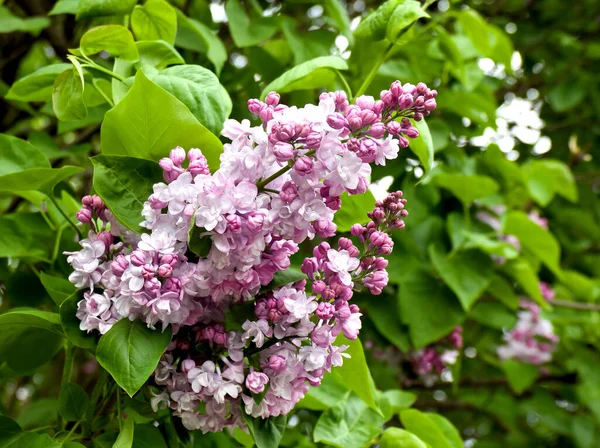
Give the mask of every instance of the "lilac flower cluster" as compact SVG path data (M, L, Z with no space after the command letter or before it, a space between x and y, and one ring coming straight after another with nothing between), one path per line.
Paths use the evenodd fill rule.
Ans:
M346 346L334 344L339 334L355 340L361 327L359 307L349 302L355 289L365 288L378 295L387 284L386 260L382 256L392 253L391 230L404 227L405 202L400 191L377 203L366 226L352 226L357 245L349 238L339 238L335 248L323 240L300 268L308 279L272 287L276 274L290 268L290 256L298 251L299 244L316 236L329 239L335 235L334 213L341 207L341 193L358 194L366 192L372 163L383 165L419 134L408 118L419 120L435 108L435 93L422 84L415 86L396 82L377 99L362 95L351 105L343 92L323 93L317 106L291 107L281 104L278 93L270 92L265 101L249 100L249 108L263 123L252 127L249 121L226 120L222 134L232 141L224 146L220 168L211 175L205 156L197 149L174 148L160 163L166 183L155 184L142 212L148 233L138 235L125 232L97 197L86 197L78 219L92 228L80 251L68 254L74 272L70 278L79 288L88 288L76 311L83 330L104 333L120 318L139 319L152 328L172 326L174 336L153 377L157 390L152 402L155 409L168 405L190 430L219 431L226 427L245 427L242 413L264 418L288 413L312 385L319 385L325 371L342 364Z
M560 338L554 332L551 322L545 319L540 316L540 307L529 300L522 300L520 306L523 310L518 313L518 320L514 328L504 335L505 344L499 347L497 351L499 358L503 360L514 359L527 363L537 365L543 364L551 361L553 353ZM546 283L541 283L540 288L545 298L553 298L554 292Z
M433 375L441 375L447 366L455 364L459 355L459 350L463 347L462 327L458 326L448 336L441 340L422 349L414 351L410 353L410 361L415 372L422 377L427 377Z

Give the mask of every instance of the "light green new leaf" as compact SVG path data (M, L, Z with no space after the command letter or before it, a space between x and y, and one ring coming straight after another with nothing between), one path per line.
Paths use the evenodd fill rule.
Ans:
M69 14L77 14L78 9L80 0L58 0L54 5L48 15Z
M463 31L478 51L484 56L490 56L491 48L491 42L490 42L488 26L482 16L472 9L467 9L458 13L458 19Z
M236 46L240 48L254 46L261 43L271 37L277 29L277 24L275 18L255 15L251 17L247 14L244 6L240 0L227 0L225 4L225 9L229 25L229 30Z
M522 258L514 260L510 260L502 266L502 270L514 279L523 289L527 294L537 302L544 307L548 307L545 300L542 296L539 287L539 280L536 273L527 261Z
M119 57L123 59L135 62L140 58L131 32L123 26L119 25L102 25L88 30L82 37L80 43L80 48L82 53L89 56L98 53L103 50L108 52L113 57Z
M403 32L415 22L421 18L427 18L431 17L421 8L421 3L415 0L404 0L396 6L390 17L387 25L386 34L387 39L391 42L395 42L402 36Z
M158 40L154 41L141 41L136 43L140 57L139 63L140 63L142 69L154 68L152 69L162 70L166 68L170 65L174 65L185 64L185 61L178 51L173 46L162 40Z
M519 395L529 388L536 380L539 374L539 367L534 365L510 359L509 360L503 361L501 365L506 375L510 387Z
M187 49L204 53L214 66L216 74L219 75L227 59L227 51L223 43L217 35L211 29L201 22L185 16L182 12L178 10L177 15L178 24L176 42L176 46Z
M275 90L279 93L284 93L296 90L309 90L328 86L334 81L337 75L335 70L347 70L348 66L345 60L337 56L322 56L300 64L287 71L277 78L264 88L261 94L261 98L265 98L268 93Z
M344 359L343 365L335 369L333 374L351 391L355 392L368 406L379 412L375 396L376 392L375 385L367 364L360 339L352 340L348 340L341 332L336 339L336 345L346 345L348 347L344 353L350 355L350 359Z
M409 148L420 160L424 168L425 174L429 173L430 170L433 163L434 153L435 152L431 135L427 124L425 120L422 120L418 122L411 120L413 124L419 131L419 135L417 138L409 140Z
M375 206L375 198L369 189L364 194L356 195L349 195L345 193L341 196L342 204L342 208L335 213L334 218L334 222L338 227L338 231L342 232L346 232L350 231L351 226L357 223L363 224L368 221L367 213L372 211Z
M277 448L280 446L280 442L287 425L287 415L283 415L266 419L258 418L253 418L244 413L244 417L257 448Z
M214 134L219 135L225 121L231 112L232 108L232 102L225 88L220 84L218 79L213 72L198 65L181 65L165 69L156 74L149 74L148 78L180 100L189 109L199 122Z
M135 7L131 17L131 27L135 35L136 39L141 41L148 40L164 40L170 44L174 44L177 31L177 15L175 9L167 2L163 0L148 0L142 5L138 5Z
M578 198L578 192L573 175L567 165L560 161L543 159L544 160L532 160L527 162L522 168L526 180L526 184L530 195L537 203L543 207L548 206L557 193L572 202L576 202Z
M50 102L52 99L52 91L55 79L62 72L70 68L70 64L61 63L42 67L34 72L18 80L12 85L5 98L9 100L13 100L31 102Z
M394 414L399 412L403 409L411 407L417 399L417 395L414 393L401 390L397 389L390 389L382 393L382 397L389 402L391 408L391 412Z
M98 17L123 15L130 14L137 2L137 0L79 0L77 12L77 20Z
M470 248L472 247L480 249L489 254L499 256L508 259L512 259L517 258L519 253L516 247L508 242L497 239L496 237L492 238L480 233L463 231L463 235L466 240L465 248Z
M409 275L405 276L400 284L398 299L400 315L403 322L408 325L412 341L416 348L422 347L443 337L464 320L466 316L459 302L448 288L424 270L415 270Z
M163 333L159 329L153 330L149 329L146 324L138 320L132 321L121 319L106 333L100 339L96 353L98 361L111 375L118 384L132 397L144 384L154 371L171 338L171 329L169 326Z
M21 31L30 33L36 36L40 33L40 31L46 28L50 25L50 20L45 17L32 17L22 18L14 15L7 7L0 5L0 33L9 33Z
M489 257L477 251L468 251L460 252L448 255L439 247L432 245L429 248L429 254L433 265L438 273L457 296L465 310L468 311L489 285L493 272L492 263Z
M456 448L448 439L441 427L427 414L415 409L408 409L400 412L400 418L405 428L409 431L417 436L426 443L433 447L440 448Z
M58 314L29 308L16 308L0 315L0 359L15 371L27 372L44 364L54 357L57 352L62 347L63 335Z
M395 427L391 427L386 429L380 441L380 448L428 448L428 446L420 439L415 435L405 430Z
M324 4L325 10L327 16L335 25L340 32L344 35L351 40L352 38L352 34L349 14L345 4L342 0L325 0Z
M19 172L24 170L38 168L51 168L50 163L44 154L37 148L26 141L6 134L0 134L0 176Z
M84 90L84 79L82 74L78 72L74 66L72 69L68 69L57 76L54 82L52 93L52 100L53 110L57 118L62 121L71 121L82 120L87 117L87 108L83 98Z
M201 148L212 170L218 168L220 155L222 151L222 144L218 138L202 125L198 121L184 104L172 95L148 79L142 71L138 71L133 85L122 101L106 114L101 130L101 139L102 153L106 155L120 155L157 160L168 155L170 150L178 146L188 149L195 147Z
M76 421L80 420L84 417L89 405L89 397L82 387L73 383L67 383L62 385L59 398L59 407L58 409L61 416L67 421Z
M471 204L474 200L483 198L496 193L499 189L498 185L494 180L489 177L480 175L469 175L450 173L437 173L433 179L433 183L440 187L448 190L464 204L467 205Z
M439 429L443 432L447 440L452 448L464 448L464 444L460 436L459 432L447 418L441 415L433 413L426 413L427 417L437 425Z
M134 416L130 415L124 419L121 425L121 429L117 438L115 442L112 446L112 448L132 448L134 441ZM121 418L121 416L118 417Z
M64 166L56 169L48 168L34 168L25 170L15 173L0 176L0 191L6 191L11 192L36 190L44 193L51 194L52 190L59 182L80 172L84 171L84 168L73 166Z
M132 157L111 155L112 156L99 155L90 159L94 167L94 175L93 179L94 189L119 221L128 228L138 232L142 230L139 225L143 220L142 211L144 203L152 192L154 184L162 181L162 171L156 162Z
M46 290L54 302L59 306L71 295L75 292L75 288L73 284L63 277L50 276L44 272L40 272L40 280Z
M560 245L550 232L534 222L524 212L518 211L512 211L505 217L503 225L503 234L516 236L523 247L532 253L556 275L560 277L561 273L560 262Z
M63 331L67 338L77 347L87 349L94 351L97 345L97 333L88 333L80 328L82 321L76 316L79 301L83 300L83 293L79 291L72 294L61 303L59 311L60 318Z
M396 8L404 0L388 0L379 6L377 10L370 14L360 22L354 33L355 37L367 39L376 41L384 39L386 36L388 26L390 19Z
M346 399L350 392L338 377L327 372L325 373L320 386L314 387L311 386L303 399L298 403L298 407L312 410L323 411L333 406L339 402Z

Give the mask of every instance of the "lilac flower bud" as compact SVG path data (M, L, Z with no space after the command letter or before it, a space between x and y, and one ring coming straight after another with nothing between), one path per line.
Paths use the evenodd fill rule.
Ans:
M321 280L318 280L314 282L313 281L312 288L313 293L320 295L326 290L326 286L325 282Z
M294 163L293 169L302 176L309 174L312 172L314 164L313 159L307 156L302 156L297 159Z
M147 264L142 267L141 273L143 278L147 280L153 279L154 277L154 267L151 265Z
M372 163L375 159L377 155L377 144L373 140L369 139L361 139L360 144L360 148L357 154L361 160L365 163Z
M403 92L402 86L401 82L397 80L392 83L390 87L390 91L394 97L398 98Z
M173 277L168 277L164 282L164 287L166 291L170 292L174 292L178 294L181 290L182 288L181 281L179 278Z
M295 184L291 181L287 181L281 188L280 195L281 200L286 203L291 203L297 196L297 188Z
M266 106L260 111L259 116L262 121L267 122L271 120L273 116L273 109L267 106Z
M273 149L273 153L275 156L278 162L283 163L288 161L294 157L294 148L290 143L279 142L274 145Z
M251 113L255 115L259 115L262 110L266 107L266 104L262 102L257 99L249 99L248 102L248 108Z
M184 162L186 158L186 154L184 149L182 147L178 146L177 147L171 150L169 156L169 157L172 161L174 164L179 166Z
M414 99L412 95L408 94L404 94L398 98L398 106L400 110L406 110L412 108L414 103Z
M182 361L181 366L183 372L187 374L189 371L196 367L196 363L191 359L186 359Z
M428 88L426 84L422 82L419 82L416 87L416 91L419 95L423 95L427 93L428 92Z
M187 157L190 162L201 159L205 159L205 158L201 150L197 148L192 148L187 152Z
M113 260L110 265L111 269L111 270L115 275L119 277L122 276L122 275L129 265L129 263L125 257L121 254L118 254Z
M153 193L148 199L150 206L153 210L160 210L168 206L168 203L160 200Z
M341 198L338 196L331 196L326 198L325 199L325 205L330 209L336 211L340 209L341 207Z
M337 308L336 313L335 311L335 316L337 319L344 320L348 319L351 315L352 313L348 305L344 304Z
M264 215L260 213L254 212L250 212L246 217L246 225L249 230L254 233L260 232L263 226L264 222Z
M173 161L169 158L164 157L166 158L161 158L159 162L159 165L164 172L170 172L175 168L174 165Z
M347 122L345 118L341 114L337 113L333 114L328 115L327 120L328 125L334 129L339 130L343 128L347 125Z
M188 166L188 170L193 176L200 175L209 175L210 171L207 160L202 154L201 156L190 162Z
M390 121L387 125L387 130L390 134L395 136L399 134L400 133L402 128L400 123L399 123L395 121Z
M93 207L94 200L92 196L88 195L87 195L82 198L82 205L85 207Z
M171 276L173 271L173 267L169 264L162 264L164 265L160 265L157 271L158 276L163 277L161 278L166 278Z
M436 101L435 99L429 99L424 103L424 107L425 111L430 112L434 110L437 106Z
M418 122L422 120L423 118L423 114L417 112L415 113L414 113L412 118L416 121Z
M301 271L305 274L311 279L314 279L314 273L318 271L319 269L319 264L316 258L312 257L310 258L305 258L301 266Z
M373 124L378 120L378 117L376 113L375 113L371 110L362 110L360 114L363 126L365 126Z
M110 247L112 244L114 239L113 235L109 232L101 232L97 234L97 239L103 242L105 246L105 251L109 251Z
M152 278L150 279L145 281L144 286L145 291L150 294L152 295L156 295L160 292L161 284L156 278Z
M383 123L380 122L373 124L369 130L369 134L374 138L379 139L381 138L385 135L386 129L387 131L386 127Z
M175 267L177 263L179 257L175 254L165 254L160 257L160 264L167 264L171 266L171 267Z
M315 312L315 313L320 319L325 320L331 319L334 315L335 313L335 309L333 305L329 303L325 302L319 302L319 303Z
M137 251L132 252L130 258L131 263L135 266L140 267L138 266L143 266L146 262L146 258L144 253L140 251L136 250Z
M280 100L280 96L277 92L273 91L267 95L266 100L266 104L270 106L274 106L278 105Z
M377 270L385 270L388 265L389 262L385 258L379 257L374 260L374 266L375 266Z
M307 148L311 149L315 149L319 147L321 143L322 139L322 137L320 133L316 132L310 132L306 137L304 142Z
M342 286L344 287L341 287L339 292L338 295L339 299L346 301L350 300L353 296L353 291L351 287L347 286Z
M397 98L391 91L387 90L382 90L380 94L380 98L385 107L391 107L395 105L396 103L396 98Z
M313 254L318 260L322 260L327 259L327 251L332 248L331 247L326 241L323 241L313 249Z
M311 339L313 343L320 347L326 348L333 342L332 339L334 339L331 334L331 329L328 325L324 325L314 329L311 335Z
M214 337L213 339L215 344L220 345L225 345L225 344L227 340L227 335L224 328L222 324L215 324L214 327Z
M387 235L385 233L376 231L370 234L369 239L372 245L378 247L382 245L387 239Z
M351 131L356 131L362 128L363 126L363 122L361 118L357 115L352 115L347 119L348 123L348 125Z
M269 359L267 364L265 367L272 369L275 373L279 373L283 372L286 368L287 363L286 359L282 356L278 355L272 355Z
M388 274L384 269L376 271L364 280L364 284L369 290L373 295L379 295L388 282Z
M89 208L84 208L82 209L76 213L76 216L79 222L86 224L92 222L92 212Z
M236 215L228 215L226 216L227 228L228 230L233 233L239 233L241 230L242 224L242 220L240 216Z
M360 224L355 224L351 227L350 231L353 236L357 237L363 235L366 231L366 229Z

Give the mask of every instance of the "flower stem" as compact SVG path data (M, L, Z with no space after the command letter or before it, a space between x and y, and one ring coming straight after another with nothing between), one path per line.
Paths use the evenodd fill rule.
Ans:
M67 215L62 209L52 194L48 196L49 197L51 201L58 210L60 213L73 228L79 236L83 236L83 235L80 229L71 221Z
M343 84L349 98L352 98L352 91L347 81L343 75L340 71L336 69L335 71L337 75L340 79L342 83Z
M394 46L394 43L390 43L390 44L384 52L382 56L378 61L373 67L359 88L354 97L354 99L361 95L365 93L375 77L380 67L390 54Z

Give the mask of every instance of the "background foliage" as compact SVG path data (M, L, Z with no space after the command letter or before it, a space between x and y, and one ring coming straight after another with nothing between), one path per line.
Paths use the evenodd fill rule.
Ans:
M598 152L600 101L599 3L591 0L570 3L554 0L442 1L255 1L149 0L136 5L136 0L26 0L0 2L0 132L0 305L0 446L58 446L81 425L81 438L62 446L252 446L252 438L243 434L187 434L164 414L152 414L145 393L115 401L110 388L93 388L105 373L85 349L95 350L96 342L79 331L64 252L76 249L74 219L79 199L93 188L113 209L121 222L138 231L139 209L160 172L155 162L176 145L201 147L214 170L222 144L217 136L226 117L250 118L246 100L278 89L289 105L314 102L322 88L377 95L395 79L415 83L422 81L439 91L438 108L400 160L373 171L381 186L403 190L408 201L407 228L395 235L396 248L389 268L391 284L381 296L359 298L363 316L362 344L351 345L352 359L342 374L331 375L302 401L290 417L282 439L278 421L250 425L258 446L280 446L397 447L594 447L600 439L600 217ZM541 369L514 361L501 363L495 353L504 332L514 326L520 295L538 301L562 340L552 362ZM396 355L434 343L462 324L465 344L457 363L431 386ZM370 194L348 201L336 219L343 232L373 206ZM477 212L494 209L501 226L496 231L477 220ZM540 279L554 286L557 298L546 304L537 286ZM549 219L549 231L528 220L531 211ZM135 392L148 376L143 376L122 387ZM515 235L520 242L520 251L499 236ZM102 366L110 363L99 344L96 352ZM148 358L157 358L156 347L147 347ZM129 418L114 418L120 405Z

